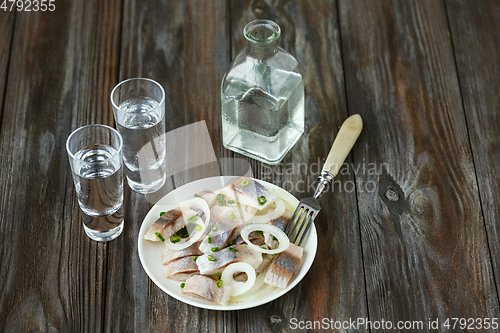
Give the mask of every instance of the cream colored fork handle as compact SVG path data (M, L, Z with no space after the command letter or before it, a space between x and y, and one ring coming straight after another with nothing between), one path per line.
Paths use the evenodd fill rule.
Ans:
M335 139L331 149L328 155L322 170L330 173L334 177L336 176L349 153L361 132L363 125L362 118L358 113L347 118L342 125Z

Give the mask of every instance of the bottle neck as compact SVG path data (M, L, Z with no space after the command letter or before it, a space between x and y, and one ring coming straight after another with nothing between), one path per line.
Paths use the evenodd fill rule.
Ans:
M261 60L268 58L276 54L277 50L277 42L276 40L265 43L258 43L251 41L248 42L247 49L247 55L248 55L254 58Z

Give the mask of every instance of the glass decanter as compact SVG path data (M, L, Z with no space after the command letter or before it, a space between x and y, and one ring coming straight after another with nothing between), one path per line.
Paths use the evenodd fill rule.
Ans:
M304 85L302 71L300 64L292 55L277 45L277 41L281 34L280 28L275 22L267 20L255 20L246 25L244 29L244 35L248 42L246 47L238 54L222 80L221 96L223 144L226 148L272 165L279 163L300 137L304 130Z

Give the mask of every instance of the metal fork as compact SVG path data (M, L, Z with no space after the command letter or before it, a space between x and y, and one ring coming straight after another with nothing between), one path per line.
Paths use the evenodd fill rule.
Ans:
M363 125L360 115L356 114L346 119L342 125L335 139L331 149L328 155L321 173L319 177L319 183L313 197L301 199L292 217L285 230L285 232L292 243L301 246L315 218L321 209L317 200L337 174L357 139L362 129Z

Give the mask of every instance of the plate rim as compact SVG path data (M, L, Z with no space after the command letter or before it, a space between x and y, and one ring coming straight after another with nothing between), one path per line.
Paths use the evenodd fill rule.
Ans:
M248 309L264 305L281 297L293 289L308 273L316 256L318 240L317 239L317 232L314 221L306 239L306 244L312 241L312 248L307 250L306 257L302 264L298 275L294 277L290 285L286 288L281 290L277 289L272 293L265 297L256 301L240 303L235 303L225 306L204 300L186 296L178 295L172 292L160 281L157 278L146 263L145 255L143 247L146 242L143 236L150 227L146 227L147 221L151 219L152 212L161 206L164 207L170 206L175 207L174 205L168 205L163 203L167 196L175 196L175 192L182 192L182 189L192 186L196 183L200 183L221 180L221 184L225 184L228 180L241 177L242 176L214 176L200 179L184 184L166 194L154 205L150 209L142 221L138 236L138 251L140 262L149 279L160 289L168 295L186 304L200 308L212 310L227 311ZM295 202L290 202L295 209L300 201L294 195L282 188L269 182L251 177L247 177L261 183L269 190L276 189L283 191L293 198Z

